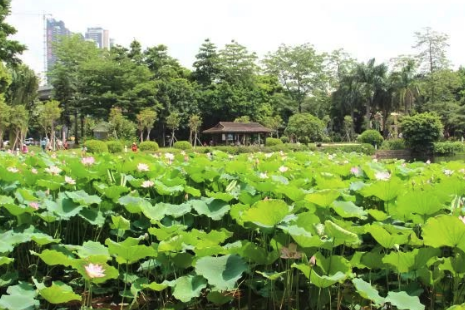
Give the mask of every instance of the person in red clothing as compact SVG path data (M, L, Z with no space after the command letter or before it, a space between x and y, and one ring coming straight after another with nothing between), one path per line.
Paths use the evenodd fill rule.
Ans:
M133 152L137 152L138 150L138 148L135 142L133 143L131 148Z

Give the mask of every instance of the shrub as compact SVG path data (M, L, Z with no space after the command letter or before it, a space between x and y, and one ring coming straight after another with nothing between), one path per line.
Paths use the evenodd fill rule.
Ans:
M378 131L374 130L366 130L357 138L358 142L363 143L367 143L372 145L373 146L381 146L381 145L383 141L384 140L382 136Z
M175 149L186 150L192 149L192 146L190 142L186 141L176 141L173 146Z
M393 139L391 140L385 140L382 144L380 149L385 150L401 150L406 148L405 141L402 139Z
M275 138L266 138L266 140L265 145L269 147L276 146L274 145L279 145L283 144L283 141L279 139Z
M85 142L85 146L87 147L87 151L91 153L101 153L108 152L108 148L106 143L102 141L96 140L89 140Z
M279 139L284 143L289 143L290 139L289 141L289 137L285 136L283 136Z
M446 141L448 142L438 142L434 143L434 153L437 155L453 155L457 153L461 153L465 152L465 146L463 143L459 142L452 142Z
M293 115L289 118L288 125L285 130L286 135L294 137L298 141L304 143L312 142L321 141L325 135L324 131L325 125L322 121L315 116L308 113L301 113Z
M157 143L153 141L145 141L140 143L139 148L142 151L158 151L159 147Z
M400 125L402 130L403 137L405 140L407 146L418 152L430 152L434 150L434 142L438 141L442 134L443 126L440 120L440 117L435 114L429 113L422 113L412 116L408 116L403 118Z
M111 153L118 153L123 152L123 144L119 141L109 141L105 144L107 144L108 151Z

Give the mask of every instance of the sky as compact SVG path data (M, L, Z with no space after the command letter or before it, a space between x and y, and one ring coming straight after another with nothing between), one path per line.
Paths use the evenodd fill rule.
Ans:
M457 0L180 0L12 0L12 15L6 20L19 31L13 38L27 45L28 49L22 57L23 61L39 73L43 71L43 13L50 14L56 19L63 20L70 31L84 33L88 27L100 26L110 31L110 37L115 39L117 44L128 46L133 39L137 39L145 47L161 44L167 45L172 56L178 59L184 66L191 68L199 47L207 37L220 48L234 39L261 57L277 49L280 44L295 45L311 42L319 52L328 52L341 47L361 62L374 57L381 62L387 61L401 54L414 54L412 47L415 43L414 33L427 27L448 34L450 46L448 55L455 67L465 64L465 41L462 36L465 25L465 1Z

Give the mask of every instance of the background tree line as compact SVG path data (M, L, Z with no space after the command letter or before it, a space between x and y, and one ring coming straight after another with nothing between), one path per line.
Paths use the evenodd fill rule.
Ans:
M285 135L294 140L305 142L317 140L349 141L368 127L378 129L388 137L392 111L408 114L419 112L436 112L441 116L447 136L462 136L465 130L465 68L453 69L447 57L448 36L427 28L414 34L416 55L402 55L395 57L388 63L379 63L374 59L360 63L343 49L330 52L319 52L311 43L293 46L283 45L261 58L234 40L220 48L208 39L201 44L191 69L184 67L170 55L166 46L160 45L144 48L135 39L128 47L116 46L109 50L100 50L91 42L84 41L79 36L63 37L56 47L58 60L49 76L49 80L53 86L53 102L42 104L37 101L38 79L28 67L20 63L17 57L26 47L7 38L16 31L3 21L9 13L9 0L0 0L7 9L0 14L2 45L10 49L1 49L3 64L0 69L0 141L7 132L11 138L21 141L28 129L50 137L63 128L78 141L92 134L92 129L104 121L113 138L148 140L156 140L162 145L172 144L176 138L198 142L198 132L221 121L256 121L274 130L276 136Z

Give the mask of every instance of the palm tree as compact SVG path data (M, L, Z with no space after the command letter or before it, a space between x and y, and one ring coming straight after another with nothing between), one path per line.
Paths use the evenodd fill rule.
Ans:
M395 87L395 93L394 97L398 102L399 107L403 107L404 113L408 114L408 113L413 107L415 100L420 94L420 88L417 82L415 71L417 66L416 62L412 58L403 65L400 71L396 71L391 74L392 81Z
M388 71L388 67L383 63L375 66L375 60L374 58L365 63L359 64L356 68L355 77L356 75L358 82L362 83L363 92L366 98L366 129L370 128L371 109L372 109L374 105L375 95L377 90L383 87L383 84L386 78L386 75Z

